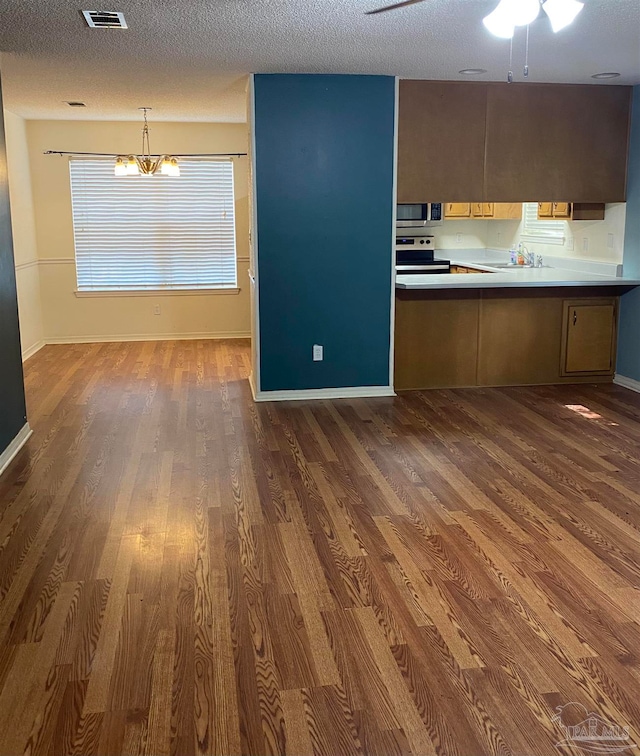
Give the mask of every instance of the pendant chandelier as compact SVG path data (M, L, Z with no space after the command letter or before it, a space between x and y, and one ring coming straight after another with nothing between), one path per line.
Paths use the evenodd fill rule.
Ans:
M140 155L131 154L127 156L123 155L117 155L114 170L115 176L154 175L158 174L174 177L180 176L180 169L176 157L166 154L157 156L150 153L149 128L146 113L152 109L149 107L140 107L143 112L144 123L142 131L142 150Z

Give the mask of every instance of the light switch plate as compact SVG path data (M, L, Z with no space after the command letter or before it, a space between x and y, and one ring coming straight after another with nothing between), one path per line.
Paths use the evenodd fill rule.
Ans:
M574 249L574 238L572 237L568 237L566 241L566 247L568 251L573 251Z
M314 344L313 347L313 361L322 361L323 359L323 347L322 345Z

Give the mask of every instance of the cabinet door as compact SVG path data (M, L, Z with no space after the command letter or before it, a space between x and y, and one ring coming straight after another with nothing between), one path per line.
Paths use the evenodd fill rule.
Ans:
M445 218L467 218L471 216L471 203L445 203Z
M549 202L538 202L538 219L547 218L553 218L553 203Z
M494 217L494 203L471 203L471 216L474 218L490 218Z
M563 202L553 202L553 218L566 219L571 218L571 203Z
M400 80L399 85L397 194L398 202L415 202L470 201L483 199L483 189L486 105L486 84L478 82L443 82L420 80Z
M579 374L609 374L613 372L613 361L616 325L616 304L614 299L598 299L596 300L565 302L564 330L563 339L562 370L564 375Z
M575 202L625 202L628 138L631 88L622 86L576 85L524 83L503 84L496 82L487 85L487 102L485 184L484 197L499 201L530 201L538 197L565 198Z
M503 219L522 220L522 203L489 203L493 205L493 219Z

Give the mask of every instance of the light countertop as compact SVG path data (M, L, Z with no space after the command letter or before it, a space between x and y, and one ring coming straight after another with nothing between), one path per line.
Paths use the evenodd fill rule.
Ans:
M604 275L554 267L532 268L494 268L486 262L480 263L465 261L456 261L452 259L450 264L478 268L488 273L405 275L396 275L396 288L408 290L498 288L563 287L634 286L640 286L640 280L610 275ZM444 256L441 251L438 256Z

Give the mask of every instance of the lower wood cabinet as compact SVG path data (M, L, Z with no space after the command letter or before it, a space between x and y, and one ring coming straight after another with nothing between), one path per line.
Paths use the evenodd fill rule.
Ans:
M446 291L435 291L429 298L415 296L411 293L399 295L396 308L395 369L395 387L401 389L412 389L428 387L462 387L475 385L476 379L478 339L478 309L477 298L473 292L458 291L455 299Z
M395 341L395 388L399 390L448 387L529 385L580 382L610 382L614 374L618 292L612 289L592 297L584 296L581 289L550 290L452 289L448 290L397 291Z
M490 272L476 268L458 265L453 264L450 269L450 272L453 274L481 273L488 273Z
M616 299L610 299L564 301L562 354L561 366L563 375L608 375L613 373L616 327Z

